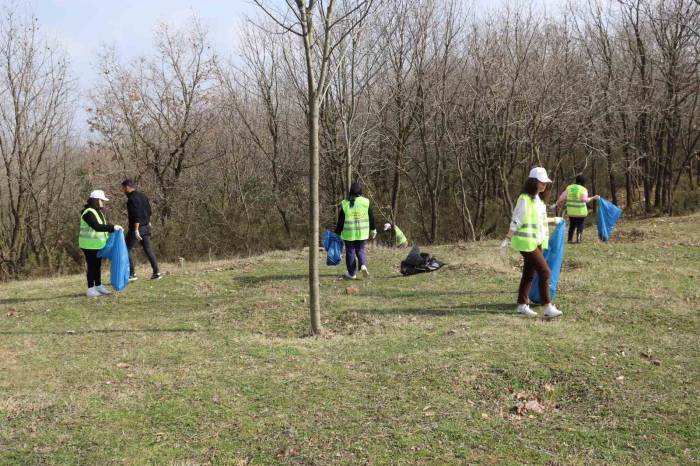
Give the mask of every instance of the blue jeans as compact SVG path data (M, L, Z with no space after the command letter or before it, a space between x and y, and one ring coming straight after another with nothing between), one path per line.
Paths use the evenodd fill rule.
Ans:
M346 264L347 270L350 275L354 276L361 266L366 265L365 240L360 240L356 241L345 241L346 255Z

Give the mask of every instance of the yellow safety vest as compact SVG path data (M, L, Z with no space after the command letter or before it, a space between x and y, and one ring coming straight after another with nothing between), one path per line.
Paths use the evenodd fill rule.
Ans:
M99 232L90 227L88 223L82 218L87 212L91 212L96 218L98 223L105 224L105 222L96 210L91 208L87 208L82 213L80 219L79 248L89 250L100 250L106 245L108 238L108 232Z
M341 204L344 214L344 226L341 234L341 238L346 241L352 241L367 240L370 234L369 209L370 202L367 198L361 197L356 197L351 208L349 199L343 200Z
M394 225L395 241L397 246L403 246L407 244L408 242L407 238L400 228L398 226Z
M587 205L582 199L584 195L587 195L587 191L585 187L576 184L572 184L567 187L566 191L567 195L566 206L566 212L569 217L586 217L588 213Z
M526 194L521 194L519 198L524 200L526 208L524 219L522 224L518 227L511 240L511 247L516 250L522 252L533 252L539 245L537 235L538 237L540 219L536 207L535 200ZM543 250L548 248L548 236L546 233L541 246Z

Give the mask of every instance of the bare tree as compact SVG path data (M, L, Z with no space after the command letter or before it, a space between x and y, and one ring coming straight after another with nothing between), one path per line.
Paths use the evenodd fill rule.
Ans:
M289 142L286 134L290 128L288 117L289 111L286 94L288 90L285 79L282 61L283 59L282 36L269 34L256 27L249 27L242 46L243 67L240 72L219 69L219 78L228 97L228 101L247 130L252 144L260 150L269 164L271 179L271 189L275 202L275 206L287 236L291 236L290 204L286 195L291 184L290 180L295 177L296 171L292 169L289 158L295 155L289 150L285 150L284 144ZM242 82L237 81L237 74Z
M264 11L285 31L299 37L302 41L306 66L309 167L309 279L311 331L315 334L320 334L322 330L320 311L318 256L319 234L319 134L320 106L328 90L331 75L334 70L330 68L332 56L343 43L344 39L360 24L371 11L374 0L343 1L329 0L286 0L286 14L276 14L260 0L254 2ZM339 30L343 30L341 34L334 34Z
M15 276L21 272L30 255L43 252L45 257L49 256L51 222L56 215L49 212L49 205L59 203L64 194L66 160L72 148L68 142L71 131L74 91L68 72L67 59L61 52L38 36L38 21L35 17L23 22L12 10L4 10L0 19L0 155L2 159L2 183L0 190L2 205L0 236L0 267L4 276Z
M155 43L157 54L153 59L140 59L128 67L122 66L113 51L108 50L101 56L100 73L103 82L92 94L94 109L89 122L92 129L101 135L103 144L120 161L123 172L146 177L157 188L155 200L159 210L161 225L166 226L171 215L180 177L187 170L220 157L222 154L204 152L205 135L215 116L213 105L215 56L207 42L206 33L196 19L187 31L173 31L164 24L157 30Z

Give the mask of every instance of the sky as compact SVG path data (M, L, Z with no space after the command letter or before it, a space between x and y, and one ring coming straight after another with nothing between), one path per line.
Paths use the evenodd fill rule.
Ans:
M257 8L250 0L30 0L22 3L24 9L38 18L40 26L49 38L60 43L69 54L73 71L78 80L81 89L88 89L96 80L96 62L99 51L106 46L115 47L118 56L128 60L143 55L148 55L153 49L154 31L159 24L166 23L175 27L186 24L195 14L209 31L209 38L217 52L229 53L235 49L236 33L245 18L257 14Z
M153 52L153 40L155 28L160 24L165 23L175 27L186 24L195 15L208 30L211 43L219 56L232 56L236 50L237 32L246 18L254 18L262 13L252 0L0 0L0 5L16 6L26 14L36 16L43 32L52 42L58 42L70 57L71 69L83 97L97 81L96 61L99 53L105 46L114 47L120 59L128 61ZM484 11L499 3L516 1L544 5L549 11L562 4L565 0L463 0L474 5L475 11ZM271 3L278 3L282 0L265 0Z

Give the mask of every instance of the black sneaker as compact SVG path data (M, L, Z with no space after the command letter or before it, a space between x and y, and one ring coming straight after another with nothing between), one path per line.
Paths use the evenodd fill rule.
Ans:
M138 278L138 277L134 275L133 275L131 276L130 276L128 280L129 282L133 282L139 279Z
M162 275L159 271L158 273L154 273L151 277L151 280L160 280L162 277Z

